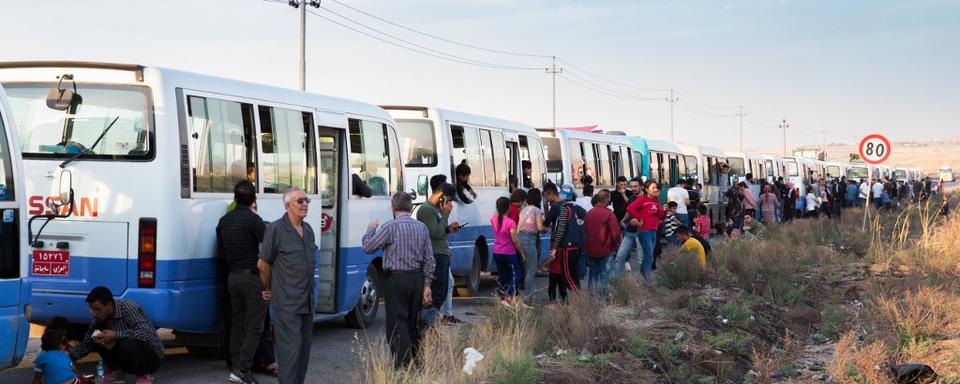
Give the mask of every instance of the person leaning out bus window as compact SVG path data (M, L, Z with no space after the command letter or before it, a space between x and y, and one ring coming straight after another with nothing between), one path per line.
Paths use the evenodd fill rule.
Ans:
M470 185L469 182L471 173L471 169L467 164L465 158L455 169L455 178L456 196L457 200L464 204L470 204L477 198L477 194ZM468 193L472 198L467 196Z

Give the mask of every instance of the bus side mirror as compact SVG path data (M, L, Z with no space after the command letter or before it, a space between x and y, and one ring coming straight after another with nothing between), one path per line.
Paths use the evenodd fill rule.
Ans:
M50 90L46 99L46 103L49 108L60 111L65 111L82 103L82 98L76 91L76 85L73 81L73 75L65 74L60 77L60 82ZM73 84L73 90L61 87L63 80L70 80Z
M69 172L62 172L60 176L58 191L58 196L59 198L57 202L50 202L57 208L69 205L71 208L68 212L72 211L72 206L74 198L74 194L72 186L72 174ZM59 209L55 209L56 213L60 211Z

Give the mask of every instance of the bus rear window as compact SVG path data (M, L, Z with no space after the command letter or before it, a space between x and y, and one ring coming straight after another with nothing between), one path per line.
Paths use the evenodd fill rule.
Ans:
M799 176L799 172L797 163L794 161L785 161L786 171L788 176L795 176L793 177Z
M433 124L430 120L415 119L399 119L396 120L399 133L404 143L403 147L408 148L404 156L405 165L410 167L427 166L437 166L437 156L436 143Z
M153 129L149 91L146 87L123 85L77 84L77 92L82 98L82 102L73 115L46 107L46 96L55 83L5 83L5 87L11 103L20 139L21 150L25 158L68 158L86 150L90 150L82 159L108 160L112 159L143 160L151 158L153 153ZM102 139L94 146L101 134ZM116 118L116 124L110 125Z

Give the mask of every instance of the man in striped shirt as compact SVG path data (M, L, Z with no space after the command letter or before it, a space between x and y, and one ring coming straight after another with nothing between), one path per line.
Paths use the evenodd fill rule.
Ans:
M364 251L371 254L378 250L383 250L383 259L382 266L386 275L383 292L386 310L386 334L394 360L395 368L406 367L415 356L419 337L418 326L418 318L421 307L430 305L432 301L430 285L434 277L435 260L428 230L425 224L411 217L412 199L410 195L404 192L398 192L393 196L391 204L395 219L385 223L378 232L378 220L372 220L362 239L362 244Z
M98 352L108 369L104 382L112 383L117 380L122 380L125 372L137 375L137 384L153 383L150 375L157 371L160 361L164 355L164 348L154 327L141 308L135 302L124 300L114 300L112 293L107 287L99 286L90 291L86 298L93 320L81 343L70 350L71 359L77 360L92 352Z

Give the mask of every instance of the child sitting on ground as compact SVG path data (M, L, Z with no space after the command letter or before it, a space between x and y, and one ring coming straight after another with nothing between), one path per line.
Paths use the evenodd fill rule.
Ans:
M56 329L47 329L41 337L41 348L42 352L38 355L35 361L33 384L82 384L87 383L76 375L66 342L66 334L60 330Z
M689 228L685 226L680 226L676 232L676 236L684 251L695 256L702 271L706 271L706 253L704 245L696 238L692 237L692 234Z

